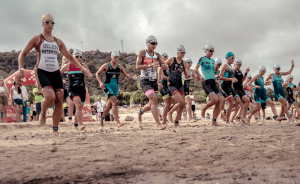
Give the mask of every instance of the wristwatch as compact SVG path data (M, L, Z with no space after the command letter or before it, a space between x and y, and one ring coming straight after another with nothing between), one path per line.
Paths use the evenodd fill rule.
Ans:
M24 70L24 68L19 68L19 70Z

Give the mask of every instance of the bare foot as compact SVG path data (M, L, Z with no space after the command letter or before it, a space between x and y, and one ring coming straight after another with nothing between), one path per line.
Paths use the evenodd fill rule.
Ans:
M130 128L134 128L134 124L138 123L135 121L134 121L130 124Z
M170 114L168 113L167 115L170 122L173 122L172 114Z
M167 127L161 125L160 123L158 126L157 124L157 129L159 130L163 130Z
M202 118L206 119L205 118L205 110L201 109L201 114Z
M102 126L100 126L99 131L102 132L103 132L104 127Z
M221 126L216 122L212 122L212 125L217 126Z
M83 125L79 127L81 128L80 129L81 131L85 129L87 127Z
M119 128L125 125L124 123L117 123L117 127Z
M44 127L46 123L46 115L47 114L41 113L40 118L40 126Z
M103 119L100 120L100 125L103 127L104 126Z

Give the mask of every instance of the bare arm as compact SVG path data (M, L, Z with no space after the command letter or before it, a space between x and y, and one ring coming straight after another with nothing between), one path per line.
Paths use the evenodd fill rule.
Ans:
M168 69L168 67L162 57L159 53L156 53L157 56L159 61L160 61L161 65L160 67L165 70L166 69Z
M279 73L283 76L291 74L293 70L294 66L294 60L291 61L292 65L291 69L287 72L281 72Z
M221 67L220 72L219 79L218 77L219 80L228 81L232 81L233 79L234 78L230 78L224 77L225 72L228 70L228 66L225 64L224 63Z
M250 70L248 66L248 68L246 70L245 74L248 74ZM245 81L247 77L247 75L244 75L242 81Z
M273 74L271 74L273 73L269 74L265 80L265 84L267 85L271 83L272 83L273 79Z
M81 71L85 74L83 75L87 75L90 80L91 79L94 77L92 75L88 75L89 72L90 74L91 73L88 67L85 63L81 64L84 65L82 66L88 70L88 72L87 74L86 71Z
M19 68L24 68L24 60L26 56L30 51L31 49L36 47L38 42L39 42L40 38L37 34L36 36L35 36L29 40L29 41L26 46L22 51L19 56L18 59Z
M108 64L107 63L103 65L102 66L99 70L98 70L96 74L96 78L101 85L102 82L100 77L100 73L101 75L102 73L107 71L108 69Z
M160 66L158 69L158 77L157 81L159 81L160 82L163 78L163 74L162 76L163 70Z
M251 83L258 81L258 77L256 76L255 76L249 81L248 85L255 88L259 88L261 87L253 84Z
M184 73L187 79L188 78L190 77L187 77L191 75L190 74L188 70L187 69L187 65L186 61L183 60L182 62L184 63L184 67L185 67Z
M286 88L290 85L286 82L285 82L281 85Z
M126 73L123 66L122 65L118 65L120 66L120 70L123 76L127 79L131 78L130 77L130 75Z
M70 68L70 63L66 63L68 64L63 65L61 69L60 70L61 75L62 74L66 72L67 71L68 71L69 66Z

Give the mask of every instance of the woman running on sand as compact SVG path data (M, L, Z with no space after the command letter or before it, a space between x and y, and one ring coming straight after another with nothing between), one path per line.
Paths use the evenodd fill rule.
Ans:
M123 66L117 64L117 63L119 59L119 52L115 51L114 50L111 54L111 61L112 62L104 64L98 71L97 70L96 77L100 85L100 88L103 89L104 93L108 99L108 102L105 109L100 118L101 128L102 129L104 125L103 121L111 109L116 122L117 122L117 126L118 128L125 125L123 124L125 123L120 123L118 115L117 103L116 99L119 91L119 87L118 80L120 73L128 80L130 77L130 75L126 73L123 67ZM105 72L106 74L106 80L104 84L101 80L100 74L102 73Z
M222 80L221 87L223 90L223 95L228 104L228 108L226 110L226 124L229 124L230 122L230 116L232 111L239 109L239 108L242 104L241 105L241 100L239 96L236 91L232 88L232 84L233 84L239 81L234 77L235 73L235 71L231 66L236 58L232 52L228 52L225 57L226 59L226 63L222 65L220 71L220 75L218 79ZM242 124L246 124L245 120L242 120Z
M225 99L223 95L222 94L222 90L220 86L221 86L221 80L216 80L216 85L219 90L220 100L220 112L222 112L220 118L224 121L226 121L226 110L224 109L225 103ZM220 75L220 70L219 70L222 64L222 60L220 58L216 58L215 61L215 69L214 73L216 78ZM206 110L207 108L208 107L203 108Z
M234 67L235 73L234 77L238 80L237 82L233 84L234 89L237 93L238 94L240 99L243 103L240 103L241 106L235 111L233 115L233 119L242 120L240 121L245 121L247 120L246 117L250 101L245 92L243 86L243 82L245 81L250 70L248 66L245 73L244 76L241 70L242 62L240 59L236 59L234 62ZM239 112L238 116L239 117L235 118L238 112Z
M199 120L201 119L196 120L192 115L192 100L189 95L190 91L190 83L193 78L195 78L195 81L199 80L196 78L197 76L192 68L191 70L190 68L192 65L192 59L188 57L185 60L186 64L187 62L186 69L191 75L191 77L187 78L183 71L181 78L182 76L182 80L185 96L185 102L187 105L187 111L189 118L188 122L189 121L195 122Z
M174 126L179 126L179 121L183 111L185 104L185 97L184 88L182 82L182 73L184 72L185 76L190 79L191 75L187 69L187 63L183 60L183 56L184 58L186 52L184 46L180 44L177 48L177 56L175 57L170 57L166 62L166 63L169 67L169 75L168 80L169 86L168 86L170 91L174 97L173 99L174 105L170 110L168 113L168 119L173 122L172 113L177 110L177 115L174 121Z
M3 122L6 123L7 123L7 114L8 100L7 96L9 93L9 91L5 84L4 79L1 75L0 78L0 112L1 112L3 108ZM0 119L1 121L1 117Z
M274 73L269 74L267 78L266 77L266 82L272 82L274 89L274 95L275 99L281 103L281 108L280 117L284 115L282 114L286 114L289 119L289 123L293 121L293 117L290 117L289 114L287 106L287 102L286 100L284 91L282 85L282 80L283 82L282 76L288 75L291 74L292 71L294 67L294 60L292 60L291 63L291 69L287 72L280 72L281 69L279 65L274 65L273 67Z
M259 69L259 74L253 77L248 84L253 87L255 88L255 90L254 97L256 102L256 106L255 110L252 111L248 117L248 121L250 122L251 116L258 112L260 112L261 107L261 103L262 101L266 101L267 104L271 106L272 111L274 115L273 118L277 121L279 121L284 118L282 117L278 117L275 106L274 102L267 96L265 87L264 86L264 85L268 85L271 83L269 82L264 82L263 76L266 72L266 68L264 66L260 66ZM251 84L254 82L255 85Z
M63 66L60 72L63 73L66 71L68 71L69 82L69 86L68 95L75 105L76 109L75 118L74 128L78 129L77 128L79 123L80 129L80 130L84 130L86 128L83 124L82 115L82 109L84 105L86 96L86 89L84 80L86 73L82 71L79 67L76 66L72 63L68 63ZM86 64L81 62L82 60L82 53L83 52L78 49L73 50L73 55L82 66L90 72ZM93 76L89 76L90 80Z
M206 108L210 107L214 105L215 106L213 112L212 124L216 126L219 126L216 121L218 116L220 112L220 102L219 89L217 88L215 74L214 75L215 60L210 57L212 57L214 52L214 46L207 44L203 50L204 50L205 56L200 58L194 69L198 77L202 83L203 88L211 100L207 105ZM205 118L205 110L207 109L202 110L201 114L202 118ZM198 70L201 65L201 71L203 75L203 78L200 74Z
M290 109L292 105L293 106L295 107L296 111L298 114L298 119L300 119L300 115L299 104L297 103L297 99L294 97L297 95L294 95L294 90L297 89L297 85L296 87L292 82L293 82L293 77L294 76L290 75L288 76L287 77L286 82L285 82L281 85L287 89L287 93L288 109ZM294 113L290 114L291 115Z
M14 82L14 86L12 87L10 91L11 95L10 95L12 103L12 105L14 108L16 112L16 121L17 123L22 122L21 116L22 108L22 107L26 105L23 104L23 98L22 91L20 87L21 85L21 83Z
M52 35L52 31L55 25L54 18L49 13L42 16L43 33L39 35L34 36L28 43L25 47L20 54L18 59L19 65L19 71L16 77L18 83L24 76L24 61L27 54L34 48L36 49L38 54L37 71L37 76L39 83L42 89L42 93L45 98L42 103L42 109L40 121L40 125L44 126L46 122L46 113L48 109L54 104L54 110L52 118L53 120L53 133L58 132L58 128L59 122L61 118L61 114L63 106L63 85L58 62L57 57L59 51L69 60L75 65L81 69L82 71L90 76L92 76L88 69L83 67L69 52L63 42Z
M252 75L250 74L248 74L246 79L243 84L243 87L246 94L250 101L249 102L249 108L250 112L254 110L255 110L255 103L252 99L252 95L254 92L251 88L248 83L249 83L252 78ZM258 120L258 117L256 112L255 117L255 119Z
M169 111L171 106L171 102L173 97L172 93L169 91L168 87L168 83L169 69L163 70L160 66L158 69L158 83L162 83L162 87L159 91L164 101L165 105L164 109L163 110L163 116L162 114L163 123L161 124L166 124L167 120L167 114ZM165 61L168 59L168 55L166 52L162 52L161 55L164 61Z
M160 54L154 51L158 43L157 44L157 39L153 36L152 35L147 37L146 41L147 49L145 50L140 50L137 59L136 64L136 68L137 70L141 70L140 83L141 88L149 100L149 103L144 106L138 113L138 118L140 125L142 121L142 114L146 112L151 110L153 116L157 125L157 129L162 130L166 128L165 126L162 126L159 120L158 103L158 98L157 96L159 91L158 90L162 88L162 83L158 83L157 78L157 70L159 66L163 69L163 70L168 68Z

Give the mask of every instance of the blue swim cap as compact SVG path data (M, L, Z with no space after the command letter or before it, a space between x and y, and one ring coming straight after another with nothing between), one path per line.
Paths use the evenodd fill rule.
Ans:
M231 57L235 55L231 52L228 52L225 57L227 60L230 56Z

